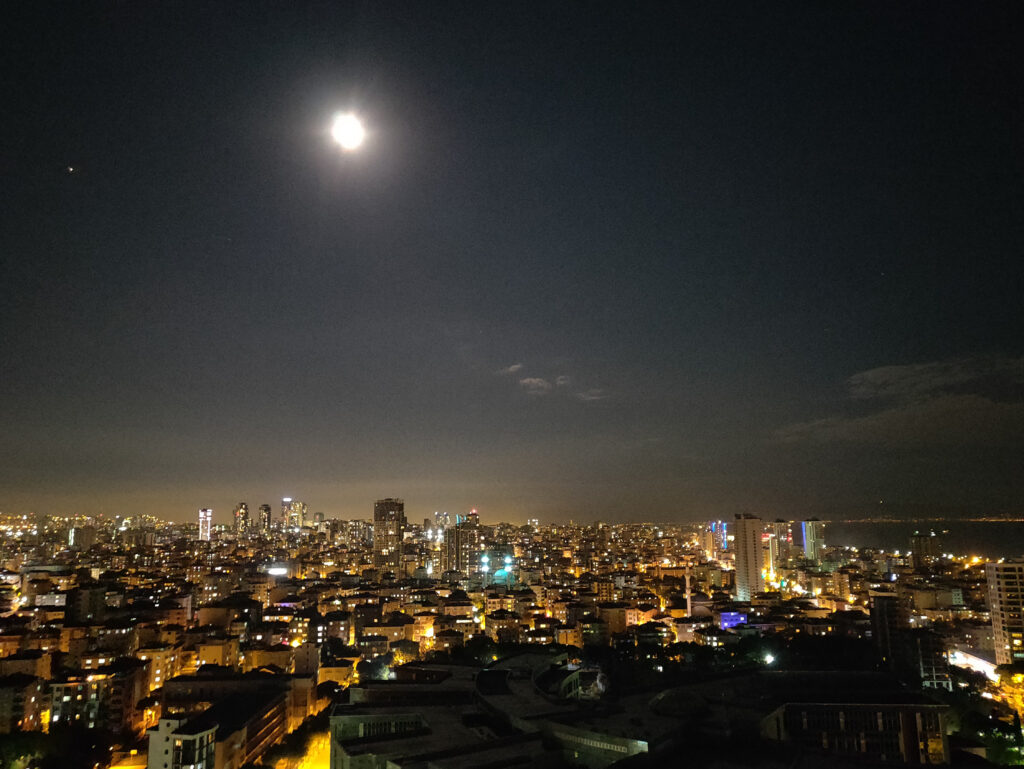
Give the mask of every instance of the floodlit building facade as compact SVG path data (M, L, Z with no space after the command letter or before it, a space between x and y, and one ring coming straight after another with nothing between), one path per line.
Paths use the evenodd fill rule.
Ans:
M212 509L205 508L199 510L199 528L198 539L201 541L210 541L212 530L212 519L213 513Z
M764 591L763 564L764 559L762 539L763 523L761 519L751 515L737 514L733 529L736 558L736 598L740 601L750 601L754 594Z
M986 571L996 659L997 665L1010 664L1024 660L1024 559L1013 559L1000 563L992 562L986 563Z

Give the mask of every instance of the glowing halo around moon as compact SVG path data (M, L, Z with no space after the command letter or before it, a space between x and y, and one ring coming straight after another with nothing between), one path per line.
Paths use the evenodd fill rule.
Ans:
M353 151L357 149L364 143L366 135L365 129L359 118L350 113L343 113L335 116L331 129L331 137L346 151Z

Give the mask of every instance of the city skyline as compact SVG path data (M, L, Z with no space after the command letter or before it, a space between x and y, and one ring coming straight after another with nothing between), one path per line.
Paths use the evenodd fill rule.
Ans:
M1020 107L1024 100L1024 55L1015 36L1019 8L947 6L926 14L911 6L725 8L525 6L493 9L308 5L193 9L100 2L70 8L34 2L8 11L2 33L9 73L3 80L5 204L0 208L0 512L143 512L183 521L207 505L225 517L241 497L275 504L288 491L331 513L347 514L388 493L451 511L477 507L497 519L702 519L749 513L769 518L1020 514L1024 509L1024 348L1017 286L1024 282ZM357 141L331 139L337 116L359 116Z
M1024 235L1024 3L705 3L152 2L36 0L4 6L0 28L0 191L0 769L495 769L982 767L1024 765Z

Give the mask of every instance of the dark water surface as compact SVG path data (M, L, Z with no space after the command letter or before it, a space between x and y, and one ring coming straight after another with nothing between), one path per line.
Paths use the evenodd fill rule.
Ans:
M906 523L886 523L844 522L832 521L827 524L825 538L828 545L849 545L878 548L908 550L910 536L916 531L941 533L945 531L942 551L959 555L975 555L993 558L1024 556L1024 522L1003 522L937 521Z

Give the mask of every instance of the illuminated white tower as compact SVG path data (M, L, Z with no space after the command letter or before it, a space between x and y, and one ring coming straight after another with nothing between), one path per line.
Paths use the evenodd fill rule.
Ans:
M736 565L736 598L740 601L750 601L753 595L764 590L763 567L763 546L762 542L763 522L756 516L737 514L734 526Z
M996 664L1007 665L1024 661L1024 559L1012 559L1000 563L992 562L986 563L986 573L995 649Z
M213 513L212 509L205 508L199 510L199 535L198 537L200 541L211 541L212 519Z

